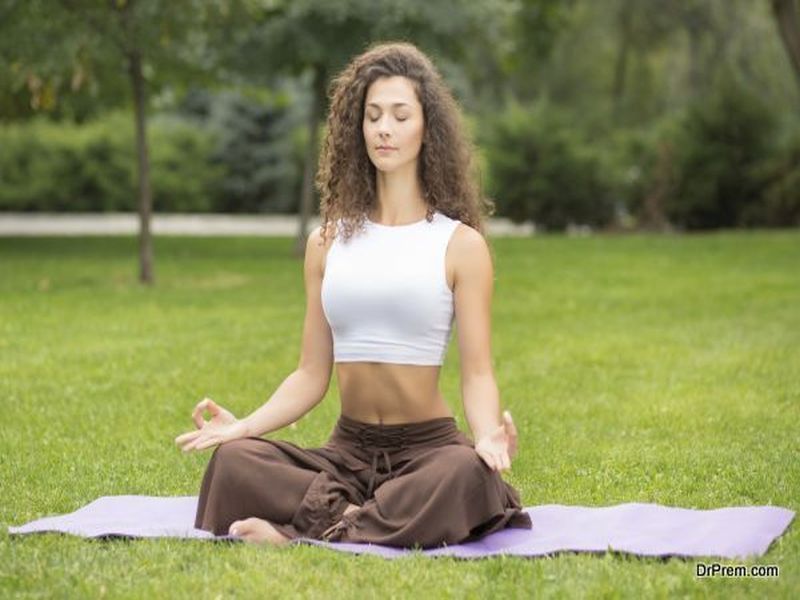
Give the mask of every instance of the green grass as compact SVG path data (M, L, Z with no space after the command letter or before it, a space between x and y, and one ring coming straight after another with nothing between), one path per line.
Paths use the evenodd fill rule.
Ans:
M644 559L620 554L566 554L540 559L500 558L472 561L414 556L396 561L345 555L315 547L267 548L177 540L96 542L56 534L10 539L5 527L47 515L70 512L104 494L196 495L209 452L184 456L173 444L174 436L190 428L190 408L207 394L242 417L266 399L297 363L304 306L301 263L290 256L289 238L157 238L155 289L138 286L135 238L0 238L0 596L225 597L430 596L434 597L627 596L793 596L800 588L800 537L796 523L760 560L719 562L777 564L782 571L777 579L695 579L695 560ZM676 236L496 239L493 354L502 403L511 410L520 431L520 453L507 479L519 489L525 505L552 503L602 505L636 501L697 508L774 503L797 511L800 486L800 232L785 231ZM323 403L292 428L273 435L305 445L324 443L338 413L335 382ZM442 375L441 388L465 429L459 396L457 346L453 341Z

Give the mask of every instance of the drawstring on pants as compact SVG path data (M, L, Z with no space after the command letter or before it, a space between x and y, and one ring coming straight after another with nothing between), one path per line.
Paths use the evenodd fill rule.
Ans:
M359 448L369 453L371 457L370 477L366 494L367 500L372 496L378 475L378 458L383 457L386 470L387 480L393 478L394 474L388 450L401 449L407 449L407 426L393 426L392 429L383 430L379 428L367 428L359 429L356 433ZM323 532L320 538L329 542L340 530L346 529L351 524L347 515L342 515L341 519Z
M371 462L370 477L366 494L367 499L372 496L378 475L378 459L383 456L387 479L392 479L394 476L388 450L393 449L403 449L407 448L406 427L402 426L397 429L377 430L371 428L358 431L358 442L360 447L371 454Z

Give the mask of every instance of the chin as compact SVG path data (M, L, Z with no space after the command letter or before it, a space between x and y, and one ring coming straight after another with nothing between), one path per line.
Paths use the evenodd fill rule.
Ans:
M391 171L397 168L397 165L390 162L379 159L372 161L376 169L380 171L387 172Z
M401 163L394 160L382 160L380 157L376 160L372 160L373 164L377 170L384 172L391 172L399 169L408 163Z

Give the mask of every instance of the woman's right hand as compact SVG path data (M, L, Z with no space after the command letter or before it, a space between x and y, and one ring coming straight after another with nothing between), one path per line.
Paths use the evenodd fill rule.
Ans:
M246 428L244 423L227 410L218 405L211 398L205 398L197 404L192 414L192 418L198 430L185 433L175 438L175 442L185 453L194 450L199 451L229 441L247 436ZM211 419L207 422L203 416L205 410L211 414Z

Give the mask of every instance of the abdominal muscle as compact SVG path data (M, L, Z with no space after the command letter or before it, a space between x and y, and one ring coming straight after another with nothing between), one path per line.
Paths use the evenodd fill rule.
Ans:
M418 422L441 417L453 417L452 412L438 389L439 366L430 366L367 362L345 362L335 364L341 403L341 411L343 415L358 421L374 424L397 424Z

